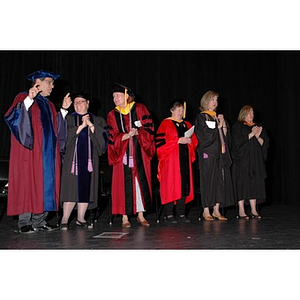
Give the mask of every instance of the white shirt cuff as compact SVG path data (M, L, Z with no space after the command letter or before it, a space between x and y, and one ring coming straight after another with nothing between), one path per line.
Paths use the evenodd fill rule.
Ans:
M68 114L68 110L66 110L62 108L60 110L63 118L64 120L67 114Z
M24 104L27 111L28 111L32 104L33 104L34 100L31 99L27 96L24 100Z

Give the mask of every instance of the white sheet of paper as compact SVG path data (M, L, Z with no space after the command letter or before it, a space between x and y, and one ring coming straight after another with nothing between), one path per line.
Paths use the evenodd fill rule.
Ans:
M194 127L196 126L192 126L191 128L184 133L184 136L190 138L194 132Z
M141 122L142 121L138 120L134 122L135 126L140 127L142 126Z
M214 129L216 126L216 122L214 121L205 121L208 127L212 129Z

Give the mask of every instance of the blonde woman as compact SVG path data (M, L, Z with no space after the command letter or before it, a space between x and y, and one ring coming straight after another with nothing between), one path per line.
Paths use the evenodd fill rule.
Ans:
M220 207L226 207L234 204L234 199L232 182L230 168L232 162L230 156L227 142L229 134L229 128L223 114L217 114L218 101L219 93L212 91L207 91L201 99L200 106L201 112L197 115L195 123L195 132L199 142L198 152L199 158L200 180L201 200L203 208L203 218L207 221L214 221L215 219L226 222L227 218L220 213Z
M264 202L266 198L265 185L266 174L265 163L267 156L267 151L269 144L269 139L263 126L254 122L254 111L253 107L249 105L244 105L239 113L237 122L232 126L232 147L233 169L233 173L235 192L239 208L239 219L249 219L249 216L246 214L244 205L249 203L251 209L250 216L253 218L260 219L261 217L257 211L257 204Z

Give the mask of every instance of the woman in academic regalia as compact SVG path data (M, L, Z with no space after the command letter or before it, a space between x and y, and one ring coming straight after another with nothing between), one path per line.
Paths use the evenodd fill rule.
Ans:
M180 101L173 101L170 107L171 116L162 121L158 129L156 136L156 142L158 162L158 179L160 183L160 189L161 201L164 206L165 218L165 222L174 223L180 222L185 223L191 222L186 216L185 208L185 204L193 200L194 196L193 176L192 169L192 164L196 157L195 150L198 144L196 136L193 132L187 136L184 135L192 126L189 122L184 120L185 114L185 104ZM174 216L174 205L176 209L176 219Z
M269 144L269 139L265 130L264 127L254 122L254 111L251 105L246 105L240 110L237 122L232 127L232 147L233 169L233 175L236 199L238 202L240 219L250 219L245 212L244 204L246 200L246 204L250 203L251 212L250 214L252 218L260 219L261 217L257 211L257 204L264 202L266 198L265 185L266 173L265 162L267 158L267 151Z
M127 228L131 227L129 217L138 213L137 220L142 226L150 226L149 222L144 218L144 213L151 205L152 200L151 177L151 160L155 153L154 127L151 115L145 105L134 102L135 96L131 89L121 84L115 84L112 91L115 108L108 113L107 118L107 123L109 130L108 159L109 165L113 166L111 195L112 197L112 214L116 215L118 214L122 215L122 227Z
M213 91L208 91L202 96L200 103L200 108L201 112L197 115L195 123L195 132L198 139L199 146L198 151L199 159L200 181L201 202L204 209L203 214L204 221L213 221L217 219L224 222L228 219L220 213L220 207L226 207L235 204L234 199L233 188L230 168L232 161L229 152L229 126L225 119L223 114L216 114L219 94ZM213 208L212 214L209 210Z
M71 213L77 204L77 214L76 225L79 227L90 227L90 224L85 219L86 211L88 207L93 208L97 206L98 196L99 168L99 156L105 153L108 137L108 132L105 119L88 112L89 104L90 103L88 94L83 92L71 94L75 111L67 116L67 139L62 170L60 203L63 203L63 215L60 228L62 230L67 230Z

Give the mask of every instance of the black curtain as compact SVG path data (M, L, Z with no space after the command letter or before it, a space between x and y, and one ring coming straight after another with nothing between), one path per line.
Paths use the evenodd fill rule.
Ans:
M246 104L251 104L255 110L256 120L264 125L271 139L267 166L268 172L267 187L268 201L292 204L300 204L300 186L297 181L298 177L299 162L297 158L299 153L298 132L299 91L298 84L300 72L300 51L295 51L0 51L0 94L1 98L0 119L2 146L0 150L0 157L9 157L10 135L3 117L18 92L28 90L30 82L25 79L26 75L39 69L50 70L62 74L49 98L59 107L63 97L68 91L82 90L90 92L93 101L91 109L94 113L104 116L114 107L111 95L111 84L117 82L128 85L137 94L137 101L144 102L152 113L157 128L162 119L168 116L167 104L174 99L183 99L187 101L187 119L193 123L197 113L201 96L208 90L214 90L220 93L218 113L224 113L230 124L236 121L240 108Z

